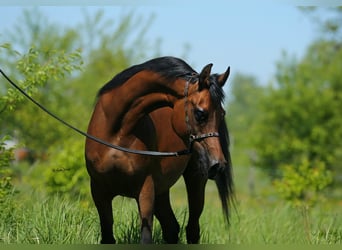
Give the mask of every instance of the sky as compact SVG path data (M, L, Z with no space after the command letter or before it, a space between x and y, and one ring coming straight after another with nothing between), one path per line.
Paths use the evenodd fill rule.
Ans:
M149 41L154 41L159 38L162 42L161 49L162 55L168 55L180 57L184 55L184 46L190 47L185 59L195 70L199 71L210 62L214 64L212 71L216 73L223 73L229 65L232 76L237 73L249 74L255 76L261 84L266 84L273 78L276 68L276 62L281 59L282 52L286 51L292 57L301 58L309 44L318 37L317 28L308 17L304 14L294 5L287 2L275 3L254 1L246 3L246 1L212 1L200 4L196 1L174 1L179 4L158 4L153 1L145 4L129 4L130 0L124 4L105 4L98 6L90 6L77 4L52 6L38 6L42 13L49 17L50 22L72 27L82 22L84 9L89 15L102 8L106 17L116 19L124 12L132 10L137 14L147 18L151 15L156 15L146 35ZM22 13L23 9L32 8L30 4L20 5L0 4L0 44L7 41L5 31L11 29Z

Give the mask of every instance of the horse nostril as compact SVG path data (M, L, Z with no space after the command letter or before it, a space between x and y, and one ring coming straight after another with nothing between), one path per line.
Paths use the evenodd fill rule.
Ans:
M221 164L217 163L213 165L209 168L208 174L208 178L210 179L214 179L217 174L220 167L220 165Z

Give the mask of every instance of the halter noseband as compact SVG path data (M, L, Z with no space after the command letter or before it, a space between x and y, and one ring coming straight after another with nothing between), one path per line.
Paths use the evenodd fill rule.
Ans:
M189 152L191 152L193 144L195 141L199 141L209 137L219 137L219 133L217 132L211 132L197 135L192 133L192 127L191 129L189 114L188 109L188 105L189 87L189 80L187 80L185 84L184 93L185 102L184 100L185 110L185 120L189 137L189 143L188 148Z

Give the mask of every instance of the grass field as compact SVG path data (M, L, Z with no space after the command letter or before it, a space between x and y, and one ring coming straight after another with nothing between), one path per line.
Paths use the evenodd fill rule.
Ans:
M219 201L214 183L210 181L207 186L205 208L201 218L201 243L215 244L219 243L248 244L262 243L283 244L295 243L300 244L342 244L342 220L341 216L342 206L341 201L329 201L308 209L292 207L286 203L267 194L270 187L265 179L256 173L255 192L251 194L247 184L248 174L248 169L235 169L236 193L236 207L232 211L231 224L228 230L224 225ZM2 209L0 216L0 243L30 243L34 244L51 243L75 243L79 244L88 243L98 243L100 239L99 230L99 225L96 211L91 201L86 199L79 199L71 200L59 195L51 196L44 196L40 192L29 191L21 192L0 205ZM119 197L114 200L115 237L119 243L139 243L139 223L135 201ZM174 210L181 226L180 243L186 243L185 236L185 228L187 217L187 211L185 191L183 182L179 181L172 189L171 193ZM163 243L159 223L155 219L154 232L154 243Z

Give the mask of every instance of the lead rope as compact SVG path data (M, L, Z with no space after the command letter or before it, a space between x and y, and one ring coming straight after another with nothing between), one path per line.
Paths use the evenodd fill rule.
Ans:
M126 148L116 145L112 144L101 139L91 135L83 131L68 123L47 109L41 104L35 100L30 96L20 87L15 83L0 69L0 72L6 80L22 94L27 98L33 103L46 113L64 125L68 127L78 133L92 140L109 147L117 150L129 153L143 155L152 156L156 156L171 157L191 154L191 148L175 152L164 152L152 151L138 150ZM185 90L187 94L188 83L189 84L187 80Z

